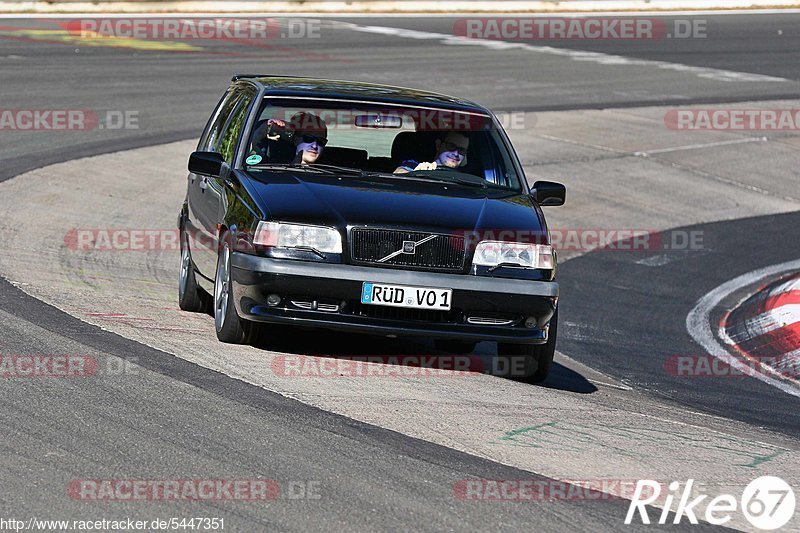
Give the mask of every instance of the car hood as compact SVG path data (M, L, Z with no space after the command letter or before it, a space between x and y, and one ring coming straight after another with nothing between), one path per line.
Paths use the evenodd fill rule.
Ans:
M464 230L506 230L541 231L542 224L529 196L501 191L443 183L434 183L395 179L380 179L296 173L269 174L260 172L258 176L249 176L247 187L270 220L336 226L340 228L363 225L446 232Z

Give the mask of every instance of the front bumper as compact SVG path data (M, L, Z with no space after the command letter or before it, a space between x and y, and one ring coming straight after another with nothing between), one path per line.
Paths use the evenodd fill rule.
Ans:
M250 321L289 324L389 336L416 336L473 341L491 340L505 342L542 344L547 341L547 326L557 304L558 286L557 282L521 280L471 275L422 272L270 258L241 253L232 253L232 287L236 309L240 317ZM451 311L426 311L360 304L362 284L367 281L379 283L453 289ZM469 317L512 321L504 326L469 323ZM268 306L266 297L276 293L282 300L277 306ZM313 309L302 308L292 303L313 304ZM525 326L526 319L535 318L533 327Z

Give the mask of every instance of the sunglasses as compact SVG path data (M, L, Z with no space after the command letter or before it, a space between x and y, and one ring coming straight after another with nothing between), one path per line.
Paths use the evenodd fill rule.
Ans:
M466 156L468 148L459 146L451 142L445 141L442 144L443 151L450 152L456 151L462 156Z
M327 138L322 137L311 134L303 134L301 137L303 142L310 144L316 142L320 146L324 147L328 142Z

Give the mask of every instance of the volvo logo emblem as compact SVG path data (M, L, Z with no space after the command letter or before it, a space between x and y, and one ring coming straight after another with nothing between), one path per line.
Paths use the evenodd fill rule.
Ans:
M435 239L438 235L430 235L418 241L404 240L401 248L393 252L378 260L377 263L382 263L402 254L415 254L416 250L416 247L420 245Z

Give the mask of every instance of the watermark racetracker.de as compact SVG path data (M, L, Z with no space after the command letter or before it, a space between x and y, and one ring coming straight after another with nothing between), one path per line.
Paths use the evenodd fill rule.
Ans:
M634 495L638 480L634 479L595 479L573 480L539 479L462 479L453 484L453 494L458 500L478 502L517 502L606 500L629 499Z
M467 38L512 41L559 40L650 40L673 39L707 39L707 21L703 19L670 19L646 17L472 17L459 19L453 25L453 35Z
M705 108L703 109L672 109L666 112L664 118L665 125L668 129L686 131L800 131L800 109L752 109L730 108Z
M280 480L263 478L179 478L161 479L142 478L138 479L73 479L66 486L67 495L73 500L114 502L121 501L162 501L175 502L198 501L232 501L247 502L280 500L319 500L323 498L321 482L317 480Z
M126 376L139 374L139 368L136 364L136 358L124 359L113 357L107 357L99 358L94 356L73 354L22 354L0 353L0 384L6 380L30 379L35 378L82 378L108 376Z
M434 378L473 377L484 371L485 366L480 357L465 355L341 355L320 357L297 355L280 355L273 358L271 365L272 371L276 376L290 378L338 378L342 377L391 378L429 377Z
M109 110L101 111L90 109L48 109L44 108L14 109L0 108L0 132L10 131L19 132L29 131L64 132L76 132L94 130L131 130L140 129L139 112L135 110Z
M263 117L277 122L276 126L283 128L291 122L295 129L320 129L323 123L328 130L341 131L357 131L367 127L385 127L398 128L411 125L418 131L443 132L459 132L480 131L492 128L493 124L489 117L481 113L472 113L434 109L418 109L374 108L367 112L360 108L342 109L315 109L313 114L308 114L297 119L295 109L276 108L269 117ZM535 114L510 110L498 110L494 114L501 126L506 130L523 130L533 128L535 121Z
M85 18L66 22L62 24L66 29L84 39L125 39L185 41L190 40L225 40L243 43L279 39L320 39L323 22L319 19L296 18L222 17L147 17L145 18Z
M800 358L795 354L785 354L773 356L738 358L739 366L734 367L717 357L706 354L700 355L673 355L666 358L664 364L664 369L667 374L675 377L690 378L742 378L766 372L776 372L785 377L800 378Z

